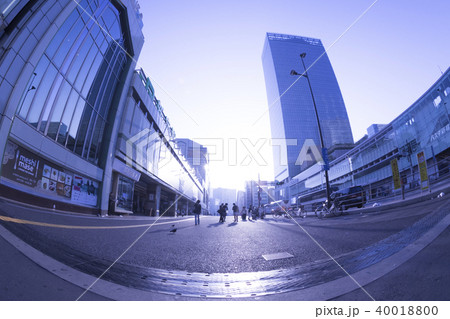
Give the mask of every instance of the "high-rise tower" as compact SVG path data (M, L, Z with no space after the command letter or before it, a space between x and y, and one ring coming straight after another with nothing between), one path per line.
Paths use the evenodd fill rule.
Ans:
M320 152L320 143L319 134L312 96L306 78L299 78L289 74L294 69L301 74L305 71L299 54L306 53L304 60L316 103L325 145L331 158L335 158L342 154L353 145L353 138L347 113L335 74L321 41L317 39L290 35L267 33L263 51L262 58L269 107L269 111L274 149L274 159L275 179L281 181L289 177L293 177L315 162L304 160L314 158L314 153L310 146L312 140ZM305 159L299 156L303 147L309 152Z

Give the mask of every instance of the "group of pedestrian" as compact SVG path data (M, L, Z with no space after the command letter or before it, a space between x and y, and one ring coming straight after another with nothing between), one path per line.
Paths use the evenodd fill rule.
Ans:
M262 211L261 215L258 207L253 207L251 204L248 209L244 206L242 208L240 212L239 213L239 208L234 202L232 208L232 209L234 220L233 222L237 223L239 220L239 214L241 215L241 219L244 221L248 219L249 220L255 220L259 218L263 219L265 215L263 211ZM219 219L219 223L223 223L225 222L228 211L228 203L222 203L219 207L218 211L217 211L220 217Z
M256 206L250 205L248 211L248 215L249 219L255 220L259 218L262 219L264 219L265 215L264 209L262 207L260 208Z
M219 222L220 222L224 223L226 219L228 208L228 203L224 204L223 202L219 207L218 211L217 211L220 217Z
M240 214L242 220L255 220L259 218L263 219L265 214L264 215L264 210L261 210L261 214L258 207L249 206L248 211L244 205L240 212L239 211L239 207L233 202L232 210L234 218L234 222L236 223L239 221L239 212ZM217 211L220 217L219 222L221 223L225 223L226 218L228 210L228 203L222 203ZM200 216L202 208L199 200L198 199L194 205L193 213L195 217L195 225L200 225Z

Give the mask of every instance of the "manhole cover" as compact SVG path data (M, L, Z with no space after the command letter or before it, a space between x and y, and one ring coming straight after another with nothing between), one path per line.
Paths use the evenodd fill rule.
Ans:
M294 257L293 255L286 252L281 252L279 253L263 255L261 256L266 260L272 260L288 258Z

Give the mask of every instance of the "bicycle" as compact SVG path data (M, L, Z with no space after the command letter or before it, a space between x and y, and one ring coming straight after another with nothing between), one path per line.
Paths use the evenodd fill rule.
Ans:
M273 212L273 218L278 218L284 216L282 217L287 217L287 214L285 210L283 209L281 210L277 210Z
M320 208L320 206L316 208L315 213L318 218L321 219L328 216L332 215L337 217L341 215L342 213L342 208L339 202L336 200L333 201L331 206L329 208L328 205L328 200L326 200Z

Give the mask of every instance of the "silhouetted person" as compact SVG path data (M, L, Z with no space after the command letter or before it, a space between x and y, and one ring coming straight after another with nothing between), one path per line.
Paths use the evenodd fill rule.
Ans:
M254 206L250 205L248 211L248 219L251 220L253 216L253 207Z
M195 217L195 225L199 225L200 224L200 220L201 208L200 200L196 200L198 201L194 204L194 208L193 212Z
M238 220L239 209L238 207L234 202L232 208L234 218L234 222L236 222L237 224Z
M226 220L226 218L228 210L228 203L225 203L224 208L224 213L223 222L227 221Z
M241 219L245 221L247 217L247 211L245 206L243 206L241 212Z

